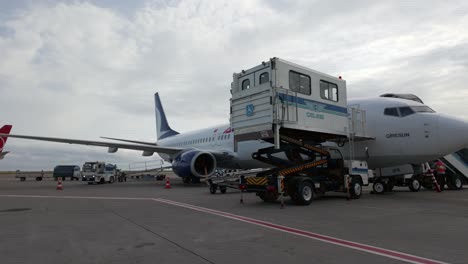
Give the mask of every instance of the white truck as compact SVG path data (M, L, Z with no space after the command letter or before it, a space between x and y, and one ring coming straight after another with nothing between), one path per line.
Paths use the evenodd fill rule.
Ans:
M92 184L96 183L100 184L109 183L114 183L116 179L117 166L112 164L106 164L105 162L101 162L95 161L97 162L87 162L83 164L82 171L83 169L82 177L82 181L88 182L88 184Z

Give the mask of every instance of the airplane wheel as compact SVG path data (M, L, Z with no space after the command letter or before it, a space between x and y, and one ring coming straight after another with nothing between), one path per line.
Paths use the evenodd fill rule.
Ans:
M383 194L385 191L385 185L383 181L379 180L375 182L374 181L373 188L374 193L379 194Z
M414 178L412 178L409 183L408 188L409 186L410 191L414 192L418 192L420 190L421 186L421 184L418 179Z

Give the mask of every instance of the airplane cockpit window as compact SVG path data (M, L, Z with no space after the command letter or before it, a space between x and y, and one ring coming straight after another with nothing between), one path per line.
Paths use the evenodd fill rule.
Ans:
M410 107L401 107L399 108L400 114L403 118L404 117L415 113L414 112Z
M435 113L435 111L429 107L424 105L425 106L411 106L411 109L415 112L420 113L418 112L434 113Z
M384 115L399 117L399 114L397 108L386 108L384 111Z
M265 83L269 81L269 76L268 72L265 72L261 74L259 78L259 84L261 84Z
M243 81L242 84L242 90L246 90L250 88L250 81L251 80L247 79Z

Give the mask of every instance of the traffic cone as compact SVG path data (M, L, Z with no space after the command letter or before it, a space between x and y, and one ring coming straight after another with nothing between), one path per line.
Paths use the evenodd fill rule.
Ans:
M437 192L441 192L441 190L440 186L437 181L433 172L431 173L432 175L432 179L433 185L434 185Z
M166 189L170 189L171 188L170 181L168 176L166 176L165 190Z
M56 190L63 190L62 182L62 178L60 176L58 179L58 182Z

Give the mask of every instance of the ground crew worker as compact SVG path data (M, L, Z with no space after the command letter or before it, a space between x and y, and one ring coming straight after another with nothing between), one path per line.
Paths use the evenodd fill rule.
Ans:
M446 167L444 163L440 160L437 160L435 164L436 179L439 185L441 190L444 190L444 188L446 181L445 175L446 171Z

